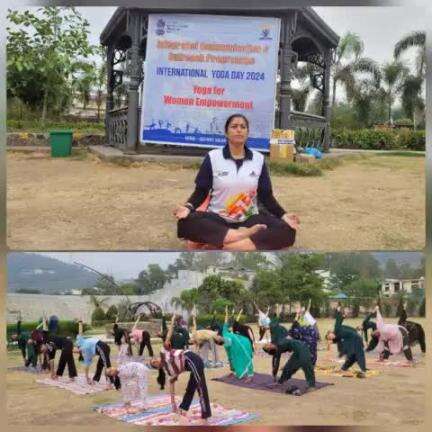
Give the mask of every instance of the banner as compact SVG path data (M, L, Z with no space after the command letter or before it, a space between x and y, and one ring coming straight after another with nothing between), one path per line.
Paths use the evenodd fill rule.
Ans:
M224 126L226 120L232 113L242 113L249 119L250 127L248 144L250 148L269 152L269 142L274 123L275 100L280 26L280 19L270 18L182 14L169 15L152 14L149 18L140 132L140 141L155 143L205 147L217 147L225 145Z

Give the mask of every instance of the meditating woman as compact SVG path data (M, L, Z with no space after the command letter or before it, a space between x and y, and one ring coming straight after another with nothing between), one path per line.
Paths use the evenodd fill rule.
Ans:
M296 215L287 213L279 204L273 195L270 177L262 154L249 149L246 144L249 132L249 121L243 114L233 114L226 120L225 131L227 142L224 148L211 150L204 159L195 181L196 188L186 203L175 208L174 214L178 220L178 237L222 249L243 251L260 250L275 250L293 246L300 219ZM208 211L197 211L198 207L209 197ZM259 202L266 210L260 212L258 207Z
M144 364L131 361L132 362L123 363L116 367L109 367L106 371L107 376L114 379L116 389L121 391L125 407L129 413L135 412L131 407L132 402L141 402L139 412L146 408L145 404L146 404L148 392L148 369Z
M82 321L79 321L79 328L78 335L76 339L76 344L77 348L74 348L74 352L78 352L84 364L85 376L88 384L91 385L99 381L103 370L105 367L105 373L107 368L111 367L110 352L110 346L98 338L83 338L83 325ZM96 368L92 381L89 376L89 371L92 361L95 356L99 357ZM114 381L112 377L108 377L110 382L114 385ZM107 388L110 389L111 385L107 382Z
M254 374L253 361L253 351L250 339L239 334L234 333L229 330L228 318L228 309L226 306L225 311L225 322L223 327L222 334L224 345L227 355L231 371L239 379L245 378L245 382L250 382Z
M341 324L345 318L341 311L341 307L339 305L336 312L336 318L334 330L327 332L326 338L328 342L338 343L338 348L340 355L346 355L346 360L341 369L343 371L347 371L356 361L361 370L357 377L366 378L366 363L362 337L357 332L355 328Z
M151 343L151 337L149 332L145 330L138 329L137 326L140 320L141 315L139 315L131 331L129 336L132 343L139 344L139 356L142 356L144 352L144 349L146 346L150 357L153 357L154 355L153 349Z
M204 424L211 415L211 410L204 369L204 364L199 355L189 350L172 349L170 341L173 333L176 316L173 315L170 326L167 332L166 339L160 354L160 358L154 358L149 362L153 368L159 369L158 382L163 389L165 387L166 373L170 376L169 382L170 386L171 402L173 411L181 415L185 416L191 405L195 392L198 392L202 418ZM175 384L180 374L187 371L190 372L190 376L183 399L178 408L175 399Z

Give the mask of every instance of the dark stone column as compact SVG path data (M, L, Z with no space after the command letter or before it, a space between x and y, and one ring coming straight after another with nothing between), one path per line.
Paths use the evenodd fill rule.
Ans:
M324 54L324 62L325 66L324 71L323 94L322 115L326 120L326 124L324 132L323 141L323 148L324 152L328 152L330 145L330 122L331 118L330 97L330 79L331 69L332 55L332 51L329 47Z
M107 92L105 108L105 133L108 145L112 144L111 139L109 126L110 120L110 112L114 106L113 96L114 82L113 70L114 54L114 47L111 41L107 48L106 64L107 78Z
M291 42L296 30L297 20L297 11L291 14L283 17L281 25L282 25L281 36L280 67L280 74L281 78L280 89L280 114L279 127L283 129L289 128L290 122L291 103L290 90L290 85L292 77L293 67L295 68L298 56L291 48Z
M135 153L138 140L138 111L139 101L138 90L142 73L142 61L139 55L140 33L140 16L138 11L131 11L130 14L129 32L132 39L132 44L129 50L130 54L129 82L128 85L128 105L127 122L128 126L127 131L127 139L126 148L123 150L127 153Z

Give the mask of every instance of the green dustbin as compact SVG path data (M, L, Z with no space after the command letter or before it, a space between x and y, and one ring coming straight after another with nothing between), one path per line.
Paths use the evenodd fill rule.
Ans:
M73 135L73 131L69 130L51 130L50 135L51 157L66 157L71 155L72 147Z

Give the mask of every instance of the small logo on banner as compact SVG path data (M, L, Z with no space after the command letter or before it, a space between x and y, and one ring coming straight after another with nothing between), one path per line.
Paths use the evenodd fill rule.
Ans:
M264 28L263 30L262 28L260 40L271 40L273 39L270 34L270 29L268 28Z
M155 31L158 36L161 36L165 34L165 25L166 25L164 20L163 19L159 19L157 22L157 27L156 31Z

